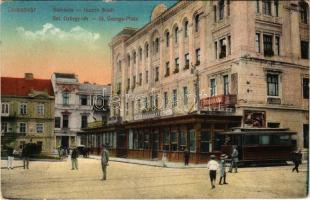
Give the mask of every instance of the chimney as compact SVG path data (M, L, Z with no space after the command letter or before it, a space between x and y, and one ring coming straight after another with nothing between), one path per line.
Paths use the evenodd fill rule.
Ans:
M33 80L33 73L25 73L24 79L25 78L27 80Z

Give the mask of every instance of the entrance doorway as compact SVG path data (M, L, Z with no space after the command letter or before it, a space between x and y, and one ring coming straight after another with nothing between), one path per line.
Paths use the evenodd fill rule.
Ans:
M61 146L66 149L69 147L69 136L62 136L61 139Z
M123 157L123 158L127 157L127 138L125 132L118 132L117 135L117 139L116 143L117 141L116 156L119 157Z

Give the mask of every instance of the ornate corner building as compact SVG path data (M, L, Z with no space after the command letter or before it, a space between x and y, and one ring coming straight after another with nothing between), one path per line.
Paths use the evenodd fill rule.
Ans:
M181 1L169 8L162 4L155 7L152 13L150 22L139 29L125 28L113 38L110 44L112 55L112 84L111 115L113 119L122 119L123 124L127 125L129 129L125 145L130 149L143 149L145 145L152 150L151 144L147 144L151 139L145 136L141 136L141 142L139 134L131 124L143 120L147 123L158 124L159 132L164 125L162 121L169 117L188 116L195 112L214 113L227 116L242 116L241 127L289 128L297 133L297 140L298 148L308 149L309 114L309 1L289 1L267 0L245 1L215 0L212 1ZM182 137L182 131L174 136L171 126L169 135L166 140L164 135L159 138L161 144L158 150L180 150L183 143L190 146L191 136ZM212 143L207 131L199 136L193 135L194 146L193 151L204 148L204 143ZM223 118L218 121L225 122L236 118ZM210 124L210 130L215 129L216 124Z

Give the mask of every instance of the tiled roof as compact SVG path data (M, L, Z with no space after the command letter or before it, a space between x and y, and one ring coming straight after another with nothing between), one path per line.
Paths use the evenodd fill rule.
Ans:
M50 96L54 96L54 93L52 85L51 80L47 79L31 79L31 80L23 78L2 77L1 78L1 95L6 96L28 96L28 94L32 91L30 90L41 91L47 91L49 95Z

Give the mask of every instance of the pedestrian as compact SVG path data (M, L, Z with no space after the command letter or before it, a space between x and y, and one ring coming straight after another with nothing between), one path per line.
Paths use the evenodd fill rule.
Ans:
M210 157L210 161L207 163L207 167L209 170L209 174L212 188L210 189L214 189L215 188L216 174L217 171L219 167L219 165L217 161L214 159L216 158L215 155L211 155Z
M24 169L29 169L29 158L31 153L30 150L31 152L31 147L29 143L27 144L25 144L22 150L23 166Z
M298 172L299 174L299 170L298 168L299 166L302 162L302 154L300 148L298 151L294 152L293 153L293 159L292 159L295 166L294 167L292 170L293 173L296 169L297 174Z
M109 153L106 145L102 145L101 160L102 171L103 173L103 178L100 180L106 180L107 176L107 168L109 160Z
M8 147L7 150L7 154L8 158L7 163L7 168L9 169L13 169L13 163L15 150L11 147Z
M222 181L223 179L223 184L228 184L226 181L226 167L225 160L227 157L227 155L226 154L222 154L220 158L220 179L219 184L222 185Z
M76 148L74 146L71 154L71 158L72 168L71 170L76 170L74 169L78 170L78 153Z
M189 163L190 153L187 147L184 152L184 162L185 166L188 166Z
M231 163L230 167L229 172L232 172L233 168L234 168L235 173L237 173L238 163L239 159L238 161L238 152L237 147L235 144L233 147L233 151L231 155Z

